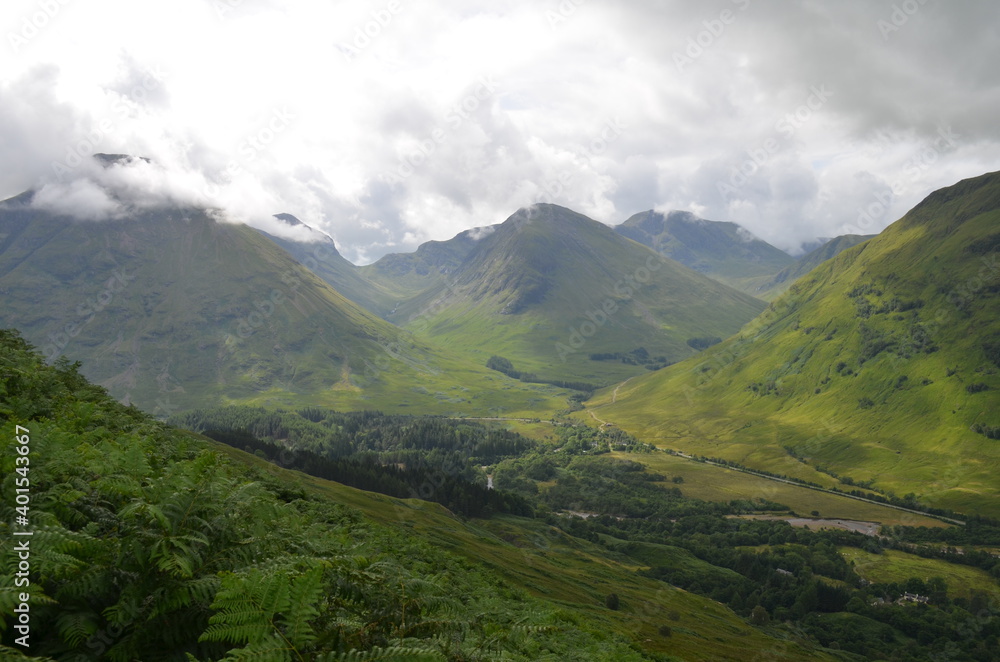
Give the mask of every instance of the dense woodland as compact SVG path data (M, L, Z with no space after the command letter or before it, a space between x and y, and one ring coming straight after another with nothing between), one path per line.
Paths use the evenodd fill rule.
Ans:
M195 412L180 418L197 427L211 420L212 426L202 430L206 436L256 455L281 466L357 488L401 498L419 498L439 503L464 516L480 517L498 513L531 516L534 510L524 498L508 492L488 489L477 468L480 464L510 455L514 449L527 450L524 438L511 439L506 431L481 429L481 436L437 419L405 419L374 414L342 415L331 412L330 417L316 422L330 424L332 436L346 434L357 442L354 452L341 454L345 447L335 443L339 451L325 454L321 451L300 450L295 422L300 414L272 414L250 408L234 408L211 412ZM246 431L251 428L262 429L262 421L276 416L288 421L293 431L289 432L284 423L276 423L277 436L287 445L278 444L270 434L262 441ZM350 424L348 434L333 421L346 419ZM225 425L221 419L227 419L240 427L219 429L214 426Z

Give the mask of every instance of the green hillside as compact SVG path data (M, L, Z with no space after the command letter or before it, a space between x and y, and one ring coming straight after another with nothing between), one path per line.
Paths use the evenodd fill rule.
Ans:
M864 484L939 507L967 513L1000 514L1000 400L1000 318L1000 265L1000 174L992 173L937 191L875 238L844 252L808 274L737 335L693 359L602 394L591 403L596 415L660 445L728 460L821 483Z
M268 238L247 226L217 222L198 209L167 209L136 214L130 218L96 223L51 216L31 209L29 193L0 204L0 290L3 296L0 324L18 329L52 361L61 354L82 362L85 376L107 387L114 396L162 416L180 409L231 402L323 404L353 409L376 408L433 413L457 413L499 411L536 414L565 407L565 399L553 388L526 385L477 365L451 357L350 302Z
M338 660L742 660L747 651L782 661L834 659L789 631L752 627L725 606L636 573L634 561L540 521L521 517L463 520L439 506L414 499L396 499L338 485L271 465L251 455L160 424L132 407L124 407L87 382L70 366L46 366L15 333L0 331L0 426L6 436L29 448L27 454L4 453L4 494L12 494L15 476L29 476L31 505L23 510L28 523L15 524L14 499L3 499L2 535L31 531L29 586L13 586L17 557L4 554L0 596L0 654L6 660L315 660L323 662ZM30 612L29 648L19 646L15 615L23 602ZM622 604L613 610L604 604L609 591L617 591ZM691 568L706 565L682 553ZM666 549L654 552L658 563L664 562Z
M877 235L842 235L826 242L802 256L792 264L781 270L769 280L756 288L753 294L766 300L773 299L785 291L799 278L805 275L827 260L831 259L843 251L870 239Z
M388 319L482 365L494 354L509 360L517 372L534 373L537 378L603 384L645 372L645 368L675 362L732 333L762 309L764 303L720 284L615 233L611 228L556 205L540 205L518 212L477 243L444 284L401 304Z
M760 239L735 223L712 221L699 218L690 212L672 211L665 214L651 210L634 215L615 228L617 232L699 272L743 291L754 294L755 284L765 277L773 275L796 262L788 254Z
M338 252L332 239L314 230L315 239L311 241L299 241L262 233L286 251L300 263L346 298L367 310L383 318L393 308L395 293L389 292L362 275L359 269ZM291 214L278 214L274 216L293 227L306 225Z

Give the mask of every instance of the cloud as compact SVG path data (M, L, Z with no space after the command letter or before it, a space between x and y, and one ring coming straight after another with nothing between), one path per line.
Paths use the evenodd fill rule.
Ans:
M107 190L92 180L81 179L65 184L44 185L32 199L32 206L37 209L58 215L70 216L82 220L97 221L120 217L123 211L121 204L111 196Z
M556 202L613 225L644 209L685 209L712 220L739 222L756 235L787 250L856 225L879 199L887 202L865 231L878 231L936 188L993 169L1000 158L1000 132L993 117L1000 102L1000 43L994 35L1000 8L986 0L958 3L930 0L885 5L858 0L770 3L742 0L559 3L521 0L404 3L388 14L386 4L246 0L220 14L214 2L190 0L141 8L125 0L96 0L84 7L69 3L34 36L0 63L0 194L48 186L43 203L69 209L59 194L92 216L117 213L116 205L196 204L221 208L228 219L273 228L272 214L284 210L334 237L343 255L358 263L505 220L515 209L537 202ZM99 151L149 156L156 167L57 177L53 167ZM16 33L38 8L33 0L13 0L0 27Z
M496 231L497 225L487 226L473 228L469 230L468 236L475 241L478 241L491 235Z

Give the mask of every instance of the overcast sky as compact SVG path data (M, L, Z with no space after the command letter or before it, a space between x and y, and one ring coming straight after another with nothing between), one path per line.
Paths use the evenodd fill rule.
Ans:
M708 219L736 221L766 240L790 252L814 237L878 231L935 189L1000 167L1000 4L992 0L830 0L605 1L591 0L451 0L347 2L292 0L5 0L0 11L0 196L6 198L32 186L45 192L38 203L96 220L114 212L121 201L150 205L173 201L221 207L231 218L265 227L271 213L288 212L332 235L345 256L359 264L473 227L501 222L518 208L539 201L561 204L611 225L647 208L690 210ZM156 164L113 175L79 164L79 155L102 151L150 156Z

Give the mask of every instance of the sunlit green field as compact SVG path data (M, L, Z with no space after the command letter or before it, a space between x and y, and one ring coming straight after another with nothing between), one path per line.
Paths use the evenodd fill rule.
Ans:
M988 573L980 569L951 563L941 560L924 558L896 550L887 550L881 554L873 554L857 548L847 547L838 550L848 561L853 562L855 572L865 579L874 583L902 583L912 577L926 581L933 577L940 577L947 582L949 598L963 597L968 598L973 591L985 591L993 600L1000 600L1000 584Z
M626 458L646 464L651 470L666 475L668 480L663 486L680 488L685 496L711 501L725 502L737 499L764 499L786 505L798 515L809 517L813 511L818 511L820 517L875 522L888 525L943 527L950 525L937 519L893 509L879 504L869 503L751 475L730 469L714 466L665 453L639 454L613 453L617 457ZM676 484L671 481L676 476L683 478L683 483Z

